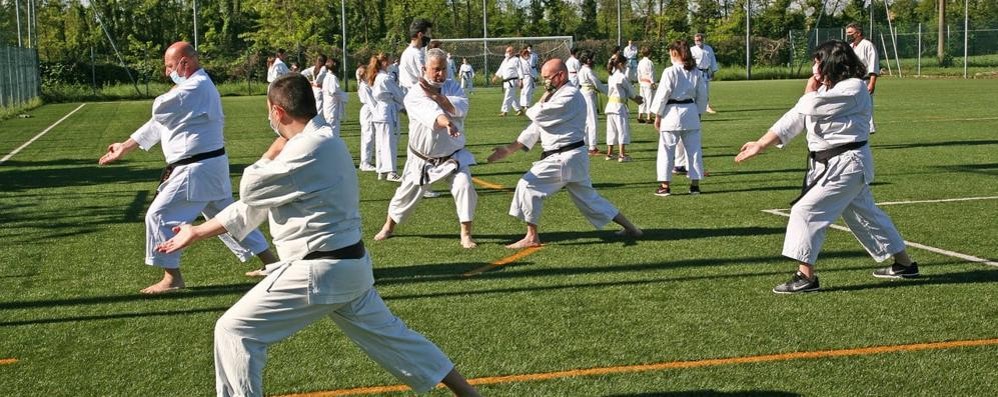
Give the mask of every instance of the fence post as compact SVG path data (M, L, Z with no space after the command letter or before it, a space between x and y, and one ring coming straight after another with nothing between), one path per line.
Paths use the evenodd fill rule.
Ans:
M918 49L917 56L917 72L916 76L920 77L921 60L922 48L922 25L920 22L918 25L918 38L917 45Z
M891 68L890 63L889 51L887 49L884 38L882 33L881 32L880 36L882 44L882 47L884 51L885 59L888 69L888 71L889 75L893 75Z

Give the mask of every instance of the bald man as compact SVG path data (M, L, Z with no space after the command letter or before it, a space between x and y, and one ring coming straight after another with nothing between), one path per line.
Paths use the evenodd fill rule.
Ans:
M152 118L132 134L127 140L109 145L106 153L99 160L99 165L106 165L118 160L138 147L147 151L160 142L167 164L161 177L159 187L145 217L146 235L145 264L165 270L164 279L140 291L147 294L156 294L183 289L185 285L180 269L180 252L166 254L155 250L157 245L168 240L173 227L193 222L200 213L208 220L233 202L228 158L225 153L223 131L224 119L218 91L209 77L199 64L198 54L188 42L177 42L169 47L164 56L165 73L176 85L168 92L156 98L152 108ZM240 241L226 233L219 237L240 261L246 262L256 255L267 265L278 260L269 250L267 242L259 231L254 230ZM263 275L251 271L248 275Z
M541 246L538 231L538 223L542 212L543 200L564 187L568 191L573 202L592 225L598 229L612 221L625 228L617 234L636 238L644 233L635 226L615 207L596 192L592 185L589 173L589 159L584 138L586 118L586 105L582 96L576 87L569 83L567 66L559 59L553 59L544 64L541 73L545 86L545 92L539 102L526 111L526 115L532 122L519 136L516 141L504 146L496 147L488 158L489 162L498 161L519 150L529 150L540 141L543 150L540 161L534 162L532 167L518 182L511 205L509 214L527 223L527 231L524 238L506 246L513 249Z

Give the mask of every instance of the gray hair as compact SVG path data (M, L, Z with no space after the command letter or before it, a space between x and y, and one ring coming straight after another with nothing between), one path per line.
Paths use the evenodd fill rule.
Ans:
M431 59L438 59L442 61L446 64L447 60L447 53L443 50L439 48L433 48L426 51L426 63L429 63Z

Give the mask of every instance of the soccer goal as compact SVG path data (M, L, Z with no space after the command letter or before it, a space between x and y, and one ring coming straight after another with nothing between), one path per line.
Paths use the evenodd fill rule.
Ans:
M548 36L544 37L508 37L486 38L440 39L442 49L451 54L456 69L459 69L465 58L475 71L476 85L483 84L488 85L491 76L503 61L506 47L511 45L517 53L528 44L532 45L534 53L538 55L538 68L547 60L553 58L568 59L573 43L573 36Z

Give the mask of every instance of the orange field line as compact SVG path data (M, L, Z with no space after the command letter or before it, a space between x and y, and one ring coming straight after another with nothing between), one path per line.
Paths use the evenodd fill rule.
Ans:
M507 264L512 263L522 258L530 255L541 249L544 246L535 246L531 247L525 248L511 255L493 262L488 265L483 266L470 271L463 274L464 277L468 277L478 275L489 270L503 266Z
M909 351L933 350L966 347L998 345L998 338L988 339L965 340L881 346L858 348L785 353L687 361L677 361L660 363L581 369L541 373L474 378L468 381L474 385L480 385L532 381L585 376L629 373L738 364L794 360L867 355ZM288 395L284 397L327 397L361 395L378 393L407 391L411 389L403 384L387 386L365 387Z
M10 358L6 359L0 359L0 365L4 365L13 364L18 362L18 360L13 358Z
M472 181L477 184L485 188L497 190L504 190L505 188L504 186L486 181L476 177L472 177Z

